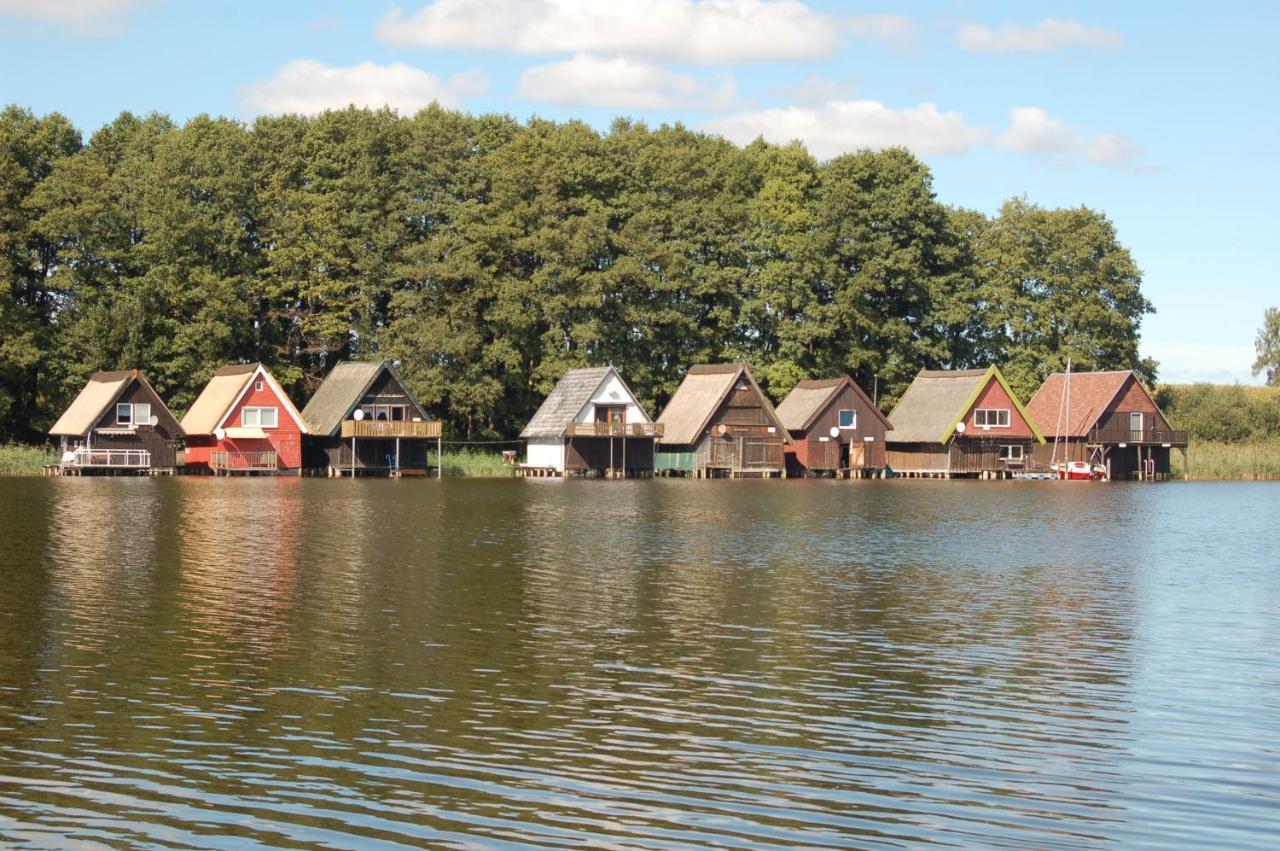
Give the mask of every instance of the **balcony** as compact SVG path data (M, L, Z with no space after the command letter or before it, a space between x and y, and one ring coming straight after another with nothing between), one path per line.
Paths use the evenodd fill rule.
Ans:
M1132 429L1119 424L1113 424L1100 428L1091 429L1088 436L1088 444L1128 444L1186 446L1188 442L1188 432L1175 430L1155 428Z
M354 438L441 438L441 424L440 420L422 421L353 419L343 421L341 425L341 437L345 439Z
M130 449L100 449L82 448L76 450L63 460L62 467L125 469L147 469L151 467L151 455L148 450Z
M216 472L251 472L274 471L278 470L278 457L275 451L250 452L214 451L210 453L210 468Z
M568 423L565 432L566 437L615 437L660 438L663 433L663 424L656 423L592 422L575 422Z

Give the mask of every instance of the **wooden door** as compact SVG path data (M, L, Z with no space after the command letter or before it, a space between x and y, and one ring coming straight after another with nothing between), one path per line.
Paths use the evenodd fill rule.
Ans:
M866 450L865 443L857 442L849 444L849 455L850 461L849 465L851 469L858 469L866 466L865 461Z

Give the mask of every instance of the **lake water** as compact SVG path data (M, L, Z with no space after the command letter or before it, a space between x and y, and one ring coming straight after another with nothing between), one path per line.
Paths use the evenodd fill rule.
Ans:
M1268 848L1280 834L1280 486L1261 484L1106 484L907 482L246 480L180 479L0 479L0 840L40 847L623 847L904 846Z

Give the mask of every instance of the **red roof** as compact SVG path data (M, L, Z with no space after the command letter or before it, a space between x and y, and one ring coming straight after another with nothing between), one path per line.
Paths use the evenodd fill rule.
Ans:
M1046 437L1085 437L1124 387L1127 380L1133 375L1132 370L1072 373L1070 377L1070 412L1063 412L1062 407L1067 386L1065 373L1054 373L1048 376L1026 407L1029 414ZM1059 430L1060 414L1064 419Z

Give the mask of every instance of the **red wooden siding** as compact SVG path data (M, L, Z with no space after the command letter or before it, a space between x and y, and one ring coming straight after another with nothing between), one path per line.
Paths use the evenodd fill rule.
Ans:
M1009 395L997 379L992 377L964 418L967 435L992 438L1007 437L1033 437L1033 432L1030 426L1020 414ZM1006 428L993 427L986 429L975 427L975 411L980 408L1008 409L1010 413L1010 426Z
M300 469L302 462L302 433L285 404L275 393L270 382L255 375L247 391L222 424L223 428L242 427L241 412L246 407L277 407L277 428L266 429L267 439L225 439L220 441L212 436L192 436L188 438L187 463L208 465L213 451L248 452L276 451L281 469ZM255 389L259 381L262 385L262 390Z

